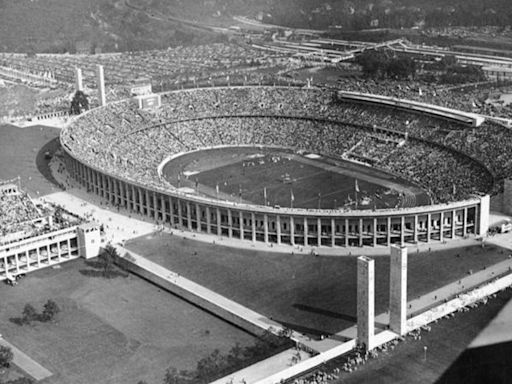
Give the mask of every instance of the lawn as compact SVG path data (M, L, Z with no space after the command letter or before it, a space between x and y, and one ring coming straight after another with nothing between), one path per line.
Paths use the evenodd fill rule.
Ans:
M188 240L175 235L162 234L157 236L147 236L132 240L126 244L128 248L194 281L295 329L315 335L331 333L347 328L355 323L356 307L356 257L316 257L309 255L297 255L238 249ZM455 281L466 275L470 269L476 271L507 258L507 253L495 247L482 248L475 246L467 248L409 254L408 297L413 298ZM376 313L383 313L387 308L388 301L389 267L388 256L376 257Z
M44 381L53 384L86 384L95 383L115 384L136 383L140 380L145 380L150 384L161 383L166 367L173 366L179 369L194 369L197 361L217 349L225 353L237 343L244 346L254 344L254 337L133 275L111 279L84 276L80 270L90 269L82 259L62 265L60 270L46 269L32 273L15 288L0 284L1 303L0 308L1 331L5 339L11 342L55 375ZM20 316L25 304L29 303L41 311L44 303L50 298L56 301L62 310L54 323L36 323L20 327L8 319Z
M173 184L196 189L201 194L236 201L242 200L247 203L285 207L310 208L332 209L345 206L355 209L356 179L359 191L357 195L359 203L358 209L388 208L397 206L400 194L390 185L396 185L401 189L410 187L410 183L379 171L344 161L339 161L335 164L323 157L311 158L276 149L253 147L237 147L208 150L188 154L173 160L165 166L163 172L166 178ZM421 200L422 191L415 190ZM178 182L178 172L183 173Z

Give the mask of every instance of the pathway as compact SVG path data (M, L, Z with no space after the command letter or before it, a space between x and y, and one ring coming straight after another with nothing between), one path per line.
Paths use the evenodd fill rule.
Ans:
M0 345L11 348L14 355L13 363L33 378L34 380L39 381L52 376L52 373L31 358L13 345L4 339L0 335Z

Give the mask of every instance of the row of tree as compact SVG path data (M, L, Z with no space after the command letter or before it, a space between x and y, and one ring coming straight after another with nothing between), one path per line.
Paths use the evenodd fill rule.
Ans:
M21 318L12 319L16 324L21 325L30 325L33 321L43 322L47 322L52 321L55 317L60 311L60 309L56 302L52 300L48 300L44 305L42 313L40 313L30 304L26 304L23 310Z
M285 330L278 335L274 335L269 329L257 340L255 344L244 348L237 343L227 354L223 354L218 350L213 351L212 353L198 362L196 369L192 371L184 370L178 370L171 366L166 372L164 379L164 384L187 384L208 383L230 374L256 362L275 354L282 350L290 348L293 344L289 338L290 334L288 330ZM143 381L138 384L143 384Z

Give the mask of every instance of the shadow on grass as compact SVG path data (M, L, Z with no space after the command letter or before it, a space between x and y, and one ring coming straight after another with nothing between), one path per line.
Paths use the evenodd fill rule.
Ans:
M330 317L341 319L352 323L357 323L357 317L352 315L344 314L327 310L306 305L302 304L293 304L293 307L303 311L311 312L317 314L324 315Z
M9 320L10 322L15 324L19 326L25 325L25 322L23 318L19 317L11 317L13 318L9 318Z
M129 276L128 272L118 267L112 266L109 270L105 270L105 262L100 259L95 260L86 260L85 263L86 266L90 267L90 269L80 269L79 271L82 275L90 277L98 277L110 279L112 278L123 277L125 278Z
M321 339L319 338L323 335L329 334L329 332L323 331L319 329L307 327L302 325L290 323L276 319L274 320L286 327L307 335L312 336L310 337Z

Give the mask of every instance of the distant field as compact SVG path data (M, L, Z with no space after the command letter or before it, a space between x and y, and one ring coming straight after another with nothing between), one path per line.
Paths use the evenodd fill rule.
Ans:
M79 270L90 269L83 260L77 260L63 265L61 270L46 269L31 273L14 288L0 283L0 331L6 340L11 342L54 374L45 382L53 384L136 384L140 379L152 384L161 383L166 369L171 365L179 369L194 369L197 361L217 349L225 353L238 342L242 347L254 344L254 337L133 275L111 279L84 276ZM62 310L54 323L37 323L21 327L8 320L13 317L20 317L25 303L30 303L39 310L48 299L54 299Z
M146 236L127 242L128 248L184 276L293 328L316 335L339 331L354 324L356 313L356 257L316 257L309 255L294 255L238 249L184 239L176 235ZM410 252L409 264L408 291L411 299L457 280L466 275L470 269L476 271L507 258L508 253L493 246L482 248L475 246L466 248L420 253ZM376 313L382 313L387 309L389 276L389 257L376 257Z
M344 207L354 209L392 208L400 204L399 190L409 189L410 183L373 169L347 162L330 163L324 157L312 158L269 148L239 147L209 150L188 154L169 163L164 168L164 175L174 186L178 184L178 173L183 172L179 182L180 186L197 189L199 193L212 197L261 205L302 208L314 208L331 209ZM359 191L357 193L358 203L356 207L356 179Z

